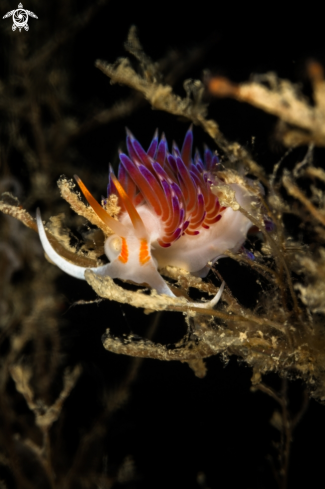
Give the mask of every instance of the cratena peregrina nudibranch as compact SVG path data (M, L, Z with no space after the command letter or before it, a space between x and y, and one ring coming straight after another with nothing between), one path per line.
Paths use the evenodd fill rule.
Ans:
M74 177L88 202L98 216L114 232L106 238L104 249L109 260L108 264L90 269L96 274L130 281L140 284L147 284L159 293L175 297L157 269L167 266L174 266L203 277L207 275L211 264L223 256L226 249L236 253L244 243L248 231L253 225L241 212L220 205L218 198L211 190L211 186L225 183L218 179L217 173L219 158L208 149L205 149L203 160L197 151L192 159L193 134L190 128L185 137L181 152L174 143L170 155L164 134L159 141L157 132L146 152L128 130L126 141L128 154L120 153L120 162L117 179L110 168L108 195L112 193L118 195L120 208L119 221L111 217L89 192L78 176ZM46 236L39 210L37 214L38 230L43 247L49 258L62 270L76 278L83 279L86 269L68 262L53 249ZM235 197L240 206L249 211L253 196L240 184L233 183L228 185L235 193ZM210 302L209 306L214 306L222 295L223 283L216 297Z

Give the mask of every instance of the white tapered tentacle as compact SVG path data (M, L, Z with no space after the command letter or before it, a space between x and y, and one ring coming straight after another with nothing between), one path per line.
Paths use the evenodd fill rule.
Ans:
M124 276L121 272L123 269L123 265L118 260L114 260L114 262L99 267L87 268L73 264L62 257L54 250L47 237L42 221L40 211L38 208L36 214L37 225L40 238L43 248L50 260L64 272L78 279L85 280L84 272L89 269L98 275L105 276L109 276L112 278L133 279L133 276L129 277L130 273L129 273ZM170 289L157 270L155 266L148 267L144 267L144 272L142 276L142 281L148 283L151 287L156 289L159 294L165 294L171 297L175 297ZM137 280L135 276L133 280Z
M107 276L111 276L111 278L123 278L115 269L118 262L112 264L108 264L98 267L86 268L73 264L62 257L54 250L47 237L42 221L40 211L38 208L36 214L36 218L40 239L44 250L50 260L64 272L78 279L85 280L85 272L88 268L98 275ZM155 267L153 265L149 273L143 275L143 281L147 281L151 287L156 289L159 294L165 294L171 297L176 297L174 295ZM221 298L225 283L223 281L217 294L211 301L203 303L189 302L187 306L207 309L213 308Z
M85 280L84 274L87 268L76 265L69 262L62 257L54 250L47 237L42 221L40 211L41 210L37 209L36 214L36 218L40 239L44 250L51 261L61 269L61 270L77 279ZM90 268L93 272L99 273L104 272L106 265L100 267Z
M212 309L219 301L222 295L224 289L225 283L223 280L218 292L212 300L204 303L201 303L191 302L187 304L188 306L193 307L205 309Z

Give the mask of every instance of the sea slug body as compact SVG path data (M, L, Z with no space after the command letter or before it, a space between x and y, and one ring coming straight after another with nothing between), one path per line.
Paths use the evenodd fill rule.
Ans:
M221 205L212 188L225 184L218 177L219 158L209 150L205 148L203 160L197 151L192 159L193 134L190 128L186 134L181 151L174 143L170 154L164 134L159 141L157 132L146 152L140 144L128 130L126 141L128 154L120 153L120 162L117 179L111 168L109 177L108 194L115 193L118 197L121 210L117 221L111 217L89 192L79 177L75 177L85 197L98 216L114 232L105 239L105 252L110 262L103 266L92 269L95 273L134 282L138 284L147 284L161 294L174 295L157 269L168 265L182 268L201 277L207 276L210 266L228 250L236 252L242 247L252 223L240 212ZM71 264L54 251L48 240L38 210L37 221L41 242L46 253L57 266L67 273L79 279L84 279L85 268ZM228 185L234 193L236 200L242 208L249 210L253 196L242 185L233 183Z

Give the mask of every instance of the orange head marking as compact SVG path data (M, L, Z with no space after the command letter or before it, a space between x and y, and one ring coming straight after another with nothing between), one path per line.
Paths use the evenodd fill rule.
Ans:
M146 240L142 239L140 243L139 260L141 265L143 265L147 263L150 259L150 255L148 246L148 242Z
M123 264L127 263L129 255L128 247L126 241L126 239L122 237L121 240L122 240L121 251L121 252L118 258Z

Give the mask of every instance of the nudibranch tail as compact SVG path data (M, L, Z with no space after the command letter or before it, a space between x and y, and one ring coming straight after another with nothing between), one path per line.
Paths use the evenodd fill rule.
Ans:
M216 306L219 301L221 297L225 286L225 282L223 281L220 287L218 292L213 299L207 302L203 303L189 303L188 306L190 306L205 309L212 309Z

